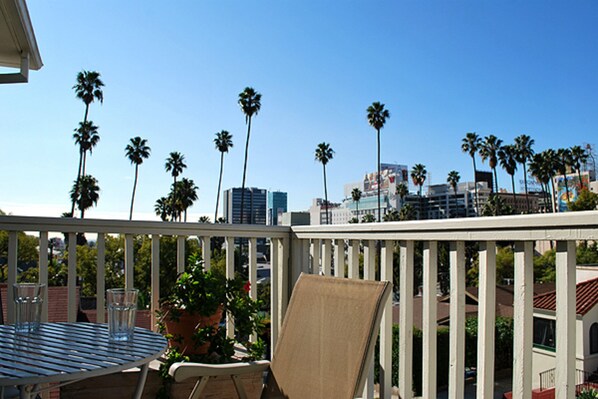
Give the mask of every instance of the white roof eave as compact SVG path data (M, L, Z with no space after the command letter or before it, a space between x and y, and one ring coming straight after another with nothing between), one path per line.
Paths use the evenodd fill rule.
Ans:
M0 66L18 68L22 68L24 57L28 60L28 70L39 70L43 65L41 57L25 0L0 0L0 40L3 46L0 56Z

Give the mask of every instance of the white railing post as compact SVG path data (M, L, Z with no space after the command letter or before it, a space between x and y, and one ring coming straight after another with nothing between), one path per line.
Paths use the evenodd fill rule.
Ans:
M211 237L207 236L203 236L201 237L202 245L202 255L204 263L204 270L208 271L211 267Z
M271 259L271 271L270 286L271 290L270 295L270 310L271 314L270 333L270 345L271 353L273 354L276 346L280 325L280 317L279 313L280 305L280 288L279 275L282 273L281 268L279 252L280 245L280 239L271 239L270 245L271 249L270 253Z
M558 241L556 251L556 360L555 381L556 399L574 398L575 394L576 382L575 378L576 362L576 248L575 241Z
M96 242L97 254L96 293L96 319L98 323L106 323L105 312L105 235L102 233L98 233Z
M77 248L77 240L76 233L69 233L68 256L67 296L68 300L67 309L67 322L76 322L77 310L76 285L77 274L76 272L77 254L76 252Z
M130 289L134 288L134 242L132 234L125 234L125 281L125 288Z
M348 253L348 277L352 279L359 279L359 240L349 240Z
M423 368L422 385L422 393L424 398L436 398L437 372L436 368L437 364L437 245L437 241L425 241L423 252L423 300L422 325L423 329L422 346L422 364Z
M44 292L44 296L42 305L41 322L48 322L48 289L49 291L48 282L48 231L41 231L39 241L39 275L38 280L40 284L45 284L46 288Z
M384 311L381 322L380 331L380 371L379 375L380 381L380 399L391 399L392 391L392 347L393 335L392 312L392 293L384 306ZM381 250L381 264L380 277L381 281L389 281L393 284L393 259L394 241L387 240L383 242Z
M413 376L413 366L412 362L413 352L413 293L414 275L413 271L414 261L414 240L400 241L400 298L399 302L400 312L399 343L399 394L402 399L411 399L413 396L412 384Z
M157 329L157 321L156 312L159 308L160 290L160 234L152 234L151 239L151 308L150 306L151 314L152 329Z
M345 257L344 244L344 240L334 240L334 277L345 277Z
M291 290L295 284L301 273L303 272L307 273L309 270L309 244L308 240L293 238L292 241L291 258L292 256L291 269Z
M18 236L16 231L8 231L8 257L7 296L7 322L10 324L15 322L15 311L13 286L17 281L17 273L18 271L17 266L18 244Z
M533 321L533 243L529 241L522 242L520 241L515 243L514 265L514 331L513 366L513 399L531 399L532 395L532 377L531 373L532 367Z
M496 267L496 246L495 242L481 242L479 254L479 293L478 322L478 338L477 349L478 353L477 368L477 397L481 399L492 399L494 396L494 375L495 319Z
M449 338L450 345L449 356L449 398L464 398L464 375L465 369L464 365L465 357L465 243L461 241L450 243L450 329Z
M186 236L181 236L180 234L177 238L177 274L183 273L185 270L186 261L185 256L185 248Z
M311 274L319 274L320 266L321 243L320 239L313 239L310 246Z
M331 276L332 248L332 242L328 239L324 239L322 247L322 274L326 276Z

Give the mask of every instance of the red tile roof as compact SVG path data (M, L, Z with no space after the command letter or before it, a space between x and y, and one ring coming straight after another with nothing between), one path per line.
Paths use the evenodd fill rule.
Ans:
M598 304L598 278L593 279L581 282L576 285L576 314L583 316L591 310L594 306ZM545 294L538 295L534 297L534 308L556 311L556 290Z

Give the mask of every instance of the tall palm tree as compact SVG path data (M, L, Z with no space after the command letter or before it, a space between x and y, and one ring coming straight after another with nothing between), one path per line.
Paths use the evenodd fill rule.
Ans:
M447 182L452 188L454 192L455 200L455 214L456 216L458 210L457 197L457 187L460 180L460 176L459 172L455 170L452 170L448 173L447 178Z
M96 205L99 199L99 193L100 189L97 181L92 175L84 175L76 182L71 191L72 200L77 204L77 208L81 211L81 219L83 219L85 211L94 205Z
M359 208L359 203L362 197L362 192L359 188L355 187L352 191L351 193L352 199L355 202L356 206L356 215L358 218Z
M423 202L422 193L422 188L427 176L427 171L424 165L419 163L414 165L411 171L410 175L414 184L419 186L419 194L420 200L419 198L420 205L419 214L420 212L419 218L422 219L423 217L423 211L422 200Z
M373 102L367 109L367 117L369 125L375 129L377 134L377 188L378 210L378 215L377 222L381 221L381 202L380 188L381 184L380 177L380 131L384 126L390 115L389 111L385 109L385 105L378 102Z
M326 165L329 161L333 159L334 151L328 143L323 142L318 144L315 151L315 160L321 163L323 167L324 190L325 198L326 219L327 223L325 224L330 224L330 221L328 205L327 189L326 176Z
M581 165L587 163L589 156L585 149L580 146L576 145L576 146L571 147L570 151L571 155L572 165L575 169L577 171L580 184L580 188L583 189L584 187L581 175Z
M85 174L86 155L87 151L92 151L93 147L95 147L99 141L98 127L94 125L92 121L79 122L79 126L73 135L75 142L75 144L79 146L79 162L75 188L78 188L78 182L81 176ZM75 202L72 202L71 213L71 217L74 217Z
M529 214L530 210L527 181L527 176L526 163L530 160L534 153L532 147L534 144L534 140L528 135L523 134L515 138L515 158L518 163L522 164L524 177L524 182L526 199L527 211Z
M130 160L131 164L135 164L135 175L133 188L131 202L129 220L132 220L132 216L135 196L138 179L138 171L139 167L143 162L143 160L148 158L152 149L147 145L147 140L137 136L130 139L130 143L125 148L126 157Z
M401 201L401 207L403 206L404 198L409 194L408 187L404 182L402 182L396 185L396 195L398 195L400 197Z
M77 74L77 82L73 87L77 98L81 99L85 105L85 113L83 122L87 122L89 107L90 104L96 100L103 104L103 90L104 84L100 78L101 74L95 71L87 71L83 70Z
M247 135L246 140L244 162L242 183L241 192L241 204L240 223L244 224L244 199L248 152L251 128L251 122L253 115L257 115L261 107L261 94L257 92L251 87L246 87L239 95L238 103L244 113L247 126Z
M170 199L169 197L160 197L156 202L154 209L156 214L160 217L162 221L166 221L172 214L172 209Z
M171 152L166 160L165 169L167 172L171 172L173 179L172 192L171 194L173 203L172 204L172 210L176 209L176 204L178 200L176 189L177 189L177 178L183 171L187 166L184 161L184 155L178 152Z
M177 202L176 202L179 207L179 218L183 212L184 214L184 221L187 222L187 210L198 198L197 192L198 188L194 183L192 179L183 178L178 182L176 184L176 190L173 187L173 191L176 191L177 194Z
M546 152L548 151L543 151L543 152L534 154L531 161L529 163L529 173L537 179L541 183L545 205L548 201L549 193L549 185L553 175L554 175L554 167L549 165L549 158ZM554 206L553 209L554 212Z
M477 171L476 167L475 156L479 149L480 145L480 139L476 132L468 132L465 138L462 139L462 143L461 147L462 151L469 154L472 159L473 164L474 176L474 182L475 202L476 212L479 212L479 203L477 185Z
M558 173L559 167L559 157L556 151L552 149L547 149L542 152L542 160L544 172L548 175L551 187L552 211L556 213L556 192L553 177Z
M497 154L502 144L502 140L493 135L490 135L485 137L480 146L480 152L481 158L483 162L488 158L489 165L493 172L494 178L494 192L498 192L498 183L497 176L496 167L498 163L498 159Z
M514 176L517 169L516 150L515 145L505 145L500 148L498 152L498 156L501 167L511 176L512 189L514 204L516 200L516 193Z
M567 170L573 163L570 149L566 148L562 148L557 150L556 154L558 159L557 168L559 172L563 176L567 203L571 202L570 201L570 195L568 185L567 174Z
M227 130L222 130L221 132L217 133L214 142L216 149L221 152L220 165L219 181L218 185L216 207L215 209L214 220L217 220L220 193L221 189L221 185L223 170L224 154L228 152L233 146L232 136Z

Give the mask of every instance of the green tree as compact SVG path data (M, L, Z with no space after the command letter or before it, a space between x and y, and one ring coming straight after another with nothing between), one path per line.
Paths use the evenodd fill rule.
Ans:
M398 221L400 220L400 216L399 211L393 208L388 213L384 215L383 221L385 222Z
M71 191L71 199L77 206L81 213L81 219L83 219L85 211L95 205L96 205L99 199L99 193L100 189L97 181L92 175L83 175L79 181L75 183Z
M586 164L589 156L585 148L577 145L570 148L571 155L572 167L577 171L580 184L580 188L582 189L584 188L583 181L581 175L581 168L582 164Z
M486 202L482 208L482 216L492 216L509 215L514 214L514 209L510 205L506 204L502 198L497 194L491 194Z
M166 160L165 167L166 172L170 172L173 178L171 207L171 211L174 211L180 208L177 190L177 178L183 171L187 166L184 161L184 155L178 152L171 152ZM176 217L173 219L176 220Z
M401 201L401 206L403 205L405 197L409 194L408 187L404 182L402 182L396 185L396 195L398 195Z
M399 212L399 220L403 221L414 220L416 219L416 214L415 210L411 204L406 204L401 207L401 208Z
M494 176L494 192L498 192L498 181L497 176L496 167L498 163L498 153L500 149L502 144L502 140L493 135L490 135L485 137L480 146L480 153L482 161L488 160L490 168L491 168Z
M577 211L596 210L598 203L598 194L591 192L587 188L583 188L580 192L575 201L568 203L568 209L571 211Z
M513 200L515 204L516 198L516 193L514 176L517 169L516 148L514 145L505 145L500 148L498 152L498 158L501 166L511 177Z
M480 147L480 139L478 135L474 132L470 132L466 134L466 137L462 139L462 143L461 148L463 153L468 153L472 159L473 164L474 178L475 204L476 208L476 212L479 212L479 201L477 187L477 171L476 166L475 157Z
M420 202L419 211L419 219L423 219L423 208L422 204L423 200L422 193L422 188L427 176L427 170L423 164L415 164L412 168L410 175L414 184L419 187L419 204Z
M356 206L356 215L360 214L359 213L359 203L362 197L362 192L359 188L355 187L352 191L351 193L352 199L355 202Z
M334 151L330 146L329 143L321 142L323 143L318 144L315 151L315 160L321 163L323 167L324 190L325 198L324 202L326 211L326 224L331 224L330 221L328 202L327 190L326 173L326 166L329 161L333 159Z
M385 105L378 102L373 102L367 109L367 117L369 125L375 129L377 134L377 176L376 178L377 184L378 214L377 221L381 222L381 201L380 188L381 184L380 177L381 179L380 162L380 131L384 126L390 115L389 111L385 109Z
M178 208L178 216L184 214L184 221L187 222L187 210L198 198L197 192L198 188L194 183L192 179L183 178L181 181L177 182L176 186L173 190L172 194L173 196L175 191L177 194L176 201L176 205Z
M222 176L223 172L224 154L228 153L229 149L233 147L232 135L226 130L222 130L221 132L216 133L216 139L215 137L214 142L216 149L221 153L220 161L220 165L219 180L217 192L217 198L215 212L214 216L214 220L217 220L219 202L221 187Z
M555 175L558 162L555 150L549 149L533 155L529 165L529 173L533 176L541 183L543 192L544 193L545 203L548 203L550 189L553 176ZM555 195L554 190L554 184L552 184L552 194L551 198L552 210L554 213L554 199Z
M447 182L452 188L454 192L455 200L455 206L456 208L454 214L457 215L458 213L457 192L457 187L460 180L460 175L458 171L452 170L448 173L447 178Z
M156 214L160 217L162 221L167 221L172 215L172 210L171 199L168 197L160 197L156 202L154 209Z
M139 167L143 162L143 160L148 158L152 149L147 145L147 140L137 136L130 139L130 143L125 148L126 157L130 160L131 164L135 164L135 173L133 189L132 193L130 211L129 220L132 220L133 209L136 190L138 179L138 171Z
M241 192L240 224L244 224L244 200L246 176L249 144L251 129L251 123L253 115L257 115L261 108L261 94L257 92L251 87L246 87L239 95L238 103L244 113L247 126L247 133L245 149L243 173Z
M86 154L88 150L91 154L92 149L96 146L99 141L98 127L94 125L92 121L86 121L81 123L80 121L79 128L75 129L73 136L75 144L79 146L79 163L76 181L78 182L83 174L85 174ZM71 217L74 217L74 203L72 203Z
M376 220L375 216L369 213L363 216L361 220L361 223L371 223L376 222Z
M516 161L522 165L523 169L525 191L526 199L527 213L530 213L530 208L528 192L526 163L530 160L534 153L532 147L534 144L534 140L528 135L523 134L515 138L515 157Z

